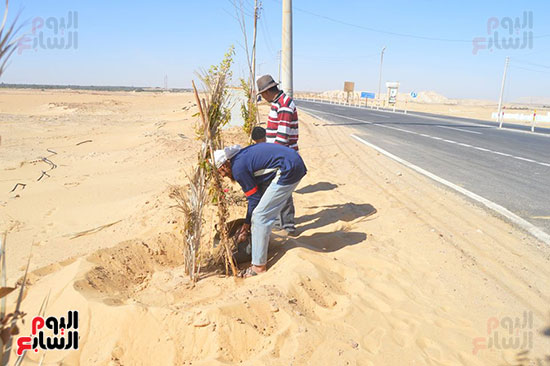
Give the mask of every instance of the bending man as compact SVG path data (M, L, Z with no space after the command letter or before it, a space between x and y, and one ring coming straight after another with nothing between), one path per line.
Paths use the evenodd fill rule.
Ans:
M243 273L243 277L250 277L266 271L268 246L271 232L276 220L287 201L307 171L305 164L297 152L292 149L275 144L260 143L252 145L242 149L238 145L215 151L214 156L215 164L221 175L239 183L248 200L248 207L245 224L243 225L239 234L239 241L244 240L250 232L252 236L252 265ZM258 186L267 181L272 181L263 194L259 191Z

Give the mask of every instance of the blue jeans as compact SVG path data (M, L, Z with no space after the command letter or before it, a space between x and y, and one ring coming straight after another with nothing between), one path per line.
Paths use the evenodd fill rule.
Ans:
M253 212L251 220L252 254L252 264L258 266L267 264L267 256L269 241L272 229L281 211L285 206L299 182L289 185L281 185L277 184L277 179L274 179L267 188Z

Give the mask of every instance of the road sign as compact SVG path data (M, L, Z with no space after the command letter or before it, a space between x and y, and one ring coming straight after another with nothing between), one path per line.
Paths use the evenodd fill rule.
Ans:
M398 89L401 83L397 82L386 82L386 86L388 91L387 95L387 99L388 104L394 105L396 103L396 99L398 94Z
M361 98L372 99L376 98L375 97L375 93L365 92L361 92Z
M413 90L410 94L412 98L416 98L417 97L417 93L414 91Z
M354 91L354 86L355 86L354 82L352 82L346 81L344 84L344 91L348 93L350 93Z

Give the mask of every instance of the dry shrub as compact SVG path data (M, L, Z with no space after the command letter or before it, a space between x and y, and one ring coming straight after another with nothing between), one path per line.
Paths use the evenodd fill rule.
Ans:
M250 79L248 83L243 79L241 79L241 89L245 94L246 99L246 103L241 104L241 114L243 118L244 122L243 129L246 134L250 138L253 128L257 125L258 117L258 108L256 100L256 94L254 86L254 81Z
M176 207L184 214L184 222L182 230L184 237L184 265L187 273L193 282L197 281L200 273L201 263L199 256L203 221L203 211L206 201L207 196L206 189L206 175L204 171L204 164L200 164L195 167L189 181L189 187L185 190L181 187L172 186L170 197L176 201Z
M222 179L210 158L213 154L214 150L222 148L221 128L230 121L229 95L227 85L231 77L230 69L233 61L234 48L231 47L220 64L212 66L209 70L199 75L204 88L204 97L201 99L194 83L193 85L200 118L196 131L198 137L202 143L198 156L198 161L192 172L188 177L189 183L187 189L172 188L171 197L176 200L176 206L184 213L184 224L183 228L185 261L186 269L192 281L196 282L199 278L200 269L209 262L221 262L225 264L226 274L231 270L233 275L237 275L237 270L232 258L232 251L234 246L229 237L226 222L228 215L228 203L223 190ZM217 205L218 213L218 228L221 233L221 247L222 251L219 255L205 254L210 253L201 249L201 238L204 221L203 217L205 206L209 198Z

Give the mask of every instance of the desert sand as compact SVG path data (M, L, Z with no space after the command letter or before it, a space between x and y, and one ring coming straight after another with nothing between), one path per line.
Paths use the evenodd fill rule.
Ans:
M195 161L198 143L194 138L195 108L191 94L1 90L0 95L0 230L8 230L8 284L13 284L20 278L32 249L29 281L22 307L29 317L37 315L44 298L49 297L46 314L61 316L72 310L80 311L80 347L78 351L47 351L44 365L489 365L514 364L519 347L503 350L495 346L474 350L474 339L489 339L488 326L489 319L522 318L524 313L533 314L533 327L517 330L534 338L528 356L534 359L548 353L550 341L539 333L550 321L550 249L498 217L351 139L348 128L331 126L300 112L300 150L309 170L294 196L299 236L293 238L273 233L267 274L244 280L209 272L192 288L183 271L181 215L169 197L171 185L186 185L185 173ZM239 130L225 131L227 141L239 141ZM43 354L28 354L26 365L36 364ZM208 236L213 234L213 217L207 217ZM237 205L231 214L241 216L245 208ZM30 334L30 322L26 322L21 334Z

